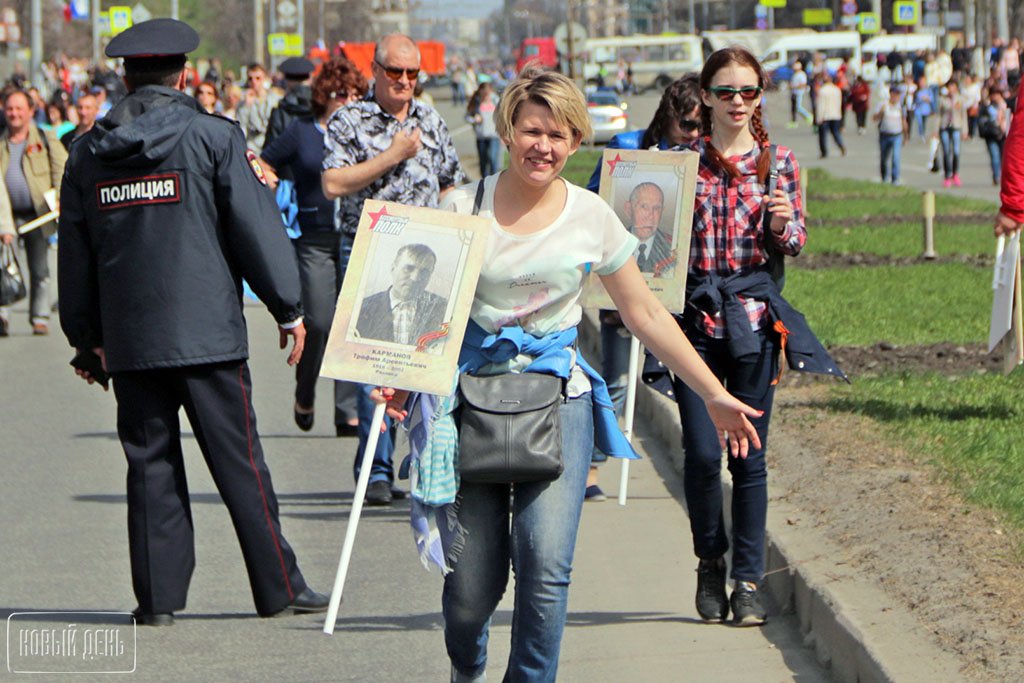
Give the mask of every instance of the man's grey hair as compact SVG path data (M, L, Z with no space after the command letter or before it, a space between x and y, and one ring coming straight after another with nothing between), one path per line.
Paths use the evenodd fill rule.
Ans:
M639 194L642 189L647 188L652 188L656 190L664 202L664 194L660 186L653 182L643 182L634 187L634 188L631 192L629 198L629 203L634 203L638 194Z
M415 52L417 63L421 63L421 56L420 51L415 41L409 35L398 33L383 36L376 44L374 55L374 60L382 65L386 65L388 44L393 41L403 39L409 43Z

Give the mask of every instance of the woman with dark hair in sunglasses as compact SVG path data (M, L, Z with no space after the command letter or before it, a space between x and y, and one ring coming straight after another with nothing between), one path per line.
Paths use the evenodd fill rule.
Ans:
M294 119L261 153L264 169L275 186L277 171L287 167L292 173L299 212L297 217L301 235L293 241L299 265L307 334L305 350L296 368L294 419L300 430L309 431L313 427L316 384L347 256L343 251L341 234L335 224L334 202L325 197L321 189L321 170L326 122L341 107L364 97L368 89L367 80L351 62L339 57L325 63L312 83L311 102L312 116ZM334 421L337 436L350 436L356 433L358 422L356 404L358 385L336 380Z
M608 142L607 149L654 149L665 150L696 141L700 134L700 97L699 74L689 73L678 79L665 89L660 102L648 126L644 129L617 134ZM617 414L621 415L624 405L628 380L629 334L616 311L602 310L599 315L601 331L602 375L606 382ZM607 499L598 483L598 464L607 460L607 455L595 448L587 483L586 500L593 503ZM601 165L600 159L587 185L587 189L598 193Z
M727 457L733 484L731 539L724 524L721 473L722 450L718 434L698 396L677 379L671 385L682 423L684 456L684 484L695 553L699 559L696 608L707 622L724 622L732 609L732 623L743 626L763 624L767 616L758 590L764 576L767 485L765 453L780 349L790 352L780 335L789 334L789 346L819 345L799 315L782 300L778 283L770 276L770 259L797 255L806 241L797 163L790 149L772 146L762 121L762 97L767 78L758 60L743 48L730 47L711 54L700 75L702 138L692 147L701 154L697 179L687 284L687 311L675 319L708 366L730 392L764 413L752 421L762 443L742 457ZM726 554L731 544L734 587L731 599L726 597ZM778 170L775 193L768 193L771 166ZM831 362L828 370L814 366L813 371L842 375Z

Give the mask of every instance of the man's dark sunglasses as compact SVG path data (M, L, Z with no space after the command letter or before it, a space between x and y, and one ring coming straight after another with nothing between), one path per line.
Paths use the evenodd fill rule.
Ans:
M409 81L415 81L420 73L420 69L405 69L385 66L379 62L375 62L384 72L388 79L398 82L404 74Z
M699 130L701 126L701 122L698 120L684 118L680 119L678 123L681 130L685 132L691 132Z
M758 98L761 94L762 88L758 86L747 86L740 88L735 88L727 86L719 86L708 89L711 93L723 101L731 101L738 93L744 101L751 101Z

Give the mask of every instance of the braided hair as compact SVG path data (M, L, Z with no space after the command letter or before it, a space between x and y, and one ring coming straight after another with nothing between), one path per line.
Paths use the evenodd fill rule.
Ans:
M736 46L731 46L716 51L707 59L700 75L700 86L703 92L709 91L712 78L721 69L731 64L752 69L758 78L758 84L763 90L767 87L769 79L758 60L746 49ZM757 175L760 182L765 182L769 173L771 141L763 123L761 106L756 106L750 121L751 131L760 150L757 165ZM712 165L734 177L739 177L739 172L736 166L711 144L711 134L713 130L711 108L701 101L701 123L704 136L704 148Z
M672 121L679 121L683 115L693 111L700 103L700 88L699 75L695 73L688 73L678 79L668 86L663 94L658 107L645 131L640 144L640 149L647 149L659 145Z

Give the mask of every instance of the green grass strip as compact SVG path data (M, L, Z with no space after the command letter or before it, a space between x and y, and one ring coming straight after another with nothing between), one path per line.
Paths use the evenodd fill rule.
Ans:
M859 226L813 226L808 228L808 240L805 249L806 253L822 253L845 254L862 253L898 257L920 256L923 252L923 229L921 224L905 223L873 223ZM934 242L937 253L941 255L994 255L994 241L991 223L947 223L937 222L934 227ZM799 266L799 256L791 262Z
M880 341L888 341L900 345L944 342L963 343L976 342L987 338L991 300L991 271L961 264L922 264L916 265L813 270L788 269L785 296L798 309L803 312L821 341L828 345L870 345Z
M1024 441L1021 427L1024 422L1024 372L1019 369L1007 377L989 374L949 378L939 375L891 375L860 379L851 386L836 385L825 407L832 411L862 414L877 421L915 457L935 462L967 499L1000 512L1018 529L1024 528Z

